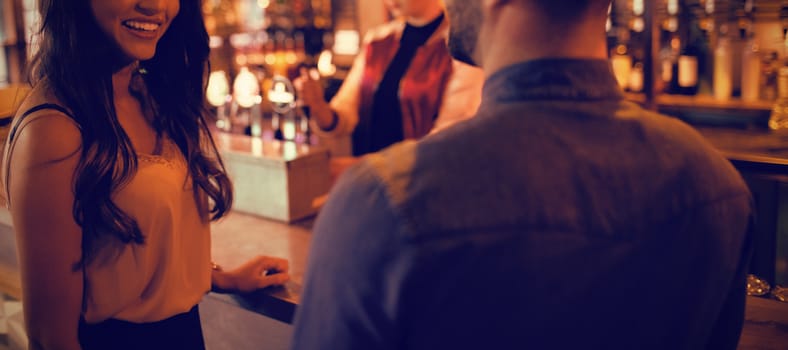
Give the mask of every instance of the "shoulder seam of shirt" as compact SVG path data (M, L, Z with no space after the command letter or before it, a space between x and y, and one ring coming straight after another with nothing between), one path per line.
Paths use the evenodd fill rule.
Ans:
M502 234L512 234L511 230L518 229L532 230L535 228L531 228L514 224L507 224L498 226L484 227L480 226L476 227L467 227L460 231L454 230L439 230L428 236L420 235L413 235L413 237L409 237L408 242L416 244L420 243L436 241L444 239L455 239L461 237L471 237L480 234L488 235L492 232L499 232ZM727 201L736 199L743 196L750 197L748 193L743 192L741 193L730 193L715 199L696 203L685 208L688 211L692 211L718 204ZM589 235L585 238L597 240L598 239L610 241L626 241L631 239L626 237L611 237L604 235ZM688 214L688 212L678 212L669 214L666 218L658 221L658 224L664 224L675 220L675 219ZM553 228L545 228L551 231L561 231L558 226ZM751 210L750 216L754 215Z
M361 164L363 170L368 171L375 180L373 185L375 189L381 189L386 198L386 204L387 208L397 221L400 227L400 231L406 233L406 236L414 234L417 231L414 224L401 209L398 203L403 203L393 191L391 180L386 175L391 173L384 168L383 164L392 159L391 155L398 156L403 152L390 152L390 150L370 154L365 157ZM398 146L394 150L403 149Z

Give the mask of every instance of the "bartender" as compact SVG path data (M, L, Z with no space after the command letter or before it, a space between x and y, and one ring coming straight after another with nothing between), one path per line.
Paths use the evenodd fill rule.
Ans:
M473 115L479 106L483 76L481 70L453 60L450 55L446 43L449 27L441 0L383 0L385 6L396 19L369 31L365 37L363 46L335 97L328 103L324 100L323 90L316 77L303 70L296 82L296 87L305 105L311 109L313 128L320 136L335 138L351 135L352 156L358 156L377 151L406 139L418 139L430 133Z

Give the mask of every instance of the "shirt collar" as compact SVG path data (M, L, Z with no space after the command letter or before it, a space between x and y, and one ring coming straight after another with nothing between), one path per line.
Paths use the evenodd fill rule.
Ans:
M603 100L619 100L623 98L623 94L613 74L611 65L607 60L597 59L550 58L528 61L511 65L500 70L489 76L485 82L483 90L483 104L493 102L514 102L546 100L596 101Z

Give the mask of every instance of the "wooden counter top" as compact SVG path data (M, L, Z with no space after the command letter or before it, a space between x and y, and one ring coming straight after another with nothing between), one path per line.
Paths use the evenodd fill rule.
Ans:
M724 127L700 126L694 127L713 145L719 150L740 170L774 174L788 175L788 130L778 132L765 129L740 129Z
M724 101L716 99L713 96L700 94L692 96L665 94L661 94L656 97L656 102L659 107L685 108L715 110L731 112L754 111L770 111L775 102L762 100L752 101L744 101L739 98L732 98Z
M287 323L291 323L296 306L299 302L308 253L311 240L311 228L315 217L288 225L283 223L233 211L229 216L212 225L212 254L215 262L225 268L233 268L258 255L265 255L283 258L289 260L289 272L292 280L284 287L270 288L253 293L237 295L233 294L212 294L218 299L265 315Z
M261 138L254 138L243 135L231 134L216 131L213 135L217 148L225 153L240 154L252 157L261 162L278 163L289 162L299 158L307 156L322 149L322 147L303 144L298 144L291 142L283 142L275 140L264 140Z
M756 297L748 297L747 301L744 328L740 340L738 349L784 349L788 348L788 303L783 303L775 300Z

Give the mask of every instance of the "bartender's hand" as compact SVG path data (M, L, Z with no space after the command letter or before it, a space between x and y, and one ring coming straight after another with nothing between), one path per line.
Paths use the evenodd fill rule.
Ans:
M246 293L272 286L281 285L289 281L290 277L287 272L289 267L288 261L284 259L265 256L257 256L238 267L232 270L226 271L215 271L213 281L214 287L220 290Z
M327 129L334 123L333 119L334 117L330 105L324 99L324 91L320 81L319 73L314 69L307 70L306 68L301 68L299 77L294 80L294 86L298 95L305 106L309 107L311 116L315 119L321 129Z

